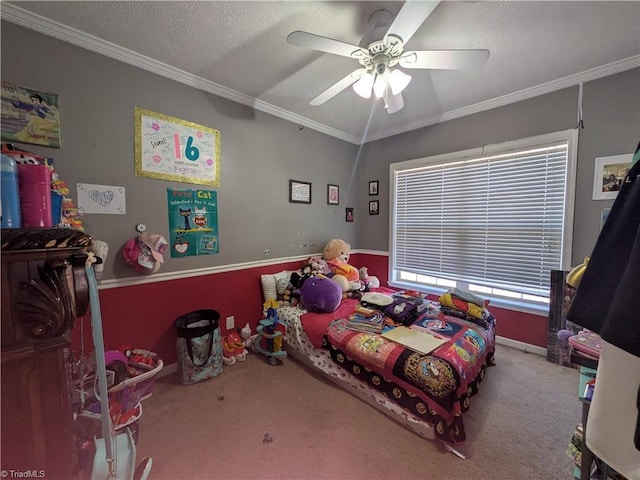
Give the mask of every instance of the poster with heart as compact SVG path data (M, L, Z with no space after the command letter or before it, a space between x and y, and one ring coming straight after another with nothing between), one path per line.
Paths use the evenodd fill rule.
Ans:
M170 237L169 241L172 259L187 256L219 253L219 240L217 208L217 192L208 190L167 188Z
M77 184L78 212L81 214L126 214L126 207L125 188L120 186L111 186L80 183Z

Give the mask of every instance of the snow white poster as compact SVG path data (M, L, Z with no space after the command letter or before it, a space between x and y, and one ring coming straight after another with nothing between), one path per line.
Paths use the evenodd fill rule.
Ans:
M60 148L60 129L58 103L58 95L34 90L2 81L1 86L1 139L8 142L16 142L40 145L56 148Z

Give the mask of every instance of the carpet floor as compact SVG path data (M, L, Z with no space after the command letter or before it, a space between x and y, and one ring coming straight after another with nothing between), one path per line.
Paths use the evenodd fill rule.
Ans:
M465 417L467 440L461 449L468 457L464 460L446 451L439 442L425 440L291 358L285 358L280 365L272 366L261 356L250 354L246 361L225 367L221 376L199 384L181 387L176 373L156 378L153 396L143 402L143 414L139 422L138 461L147 456L152 457L151 480L266 479L331 479L536 480L573 479L573 463L565 451L580 417L581 405L578 399L578 371L547 362L544 357L498 345L496 355L496 366L490 368Z

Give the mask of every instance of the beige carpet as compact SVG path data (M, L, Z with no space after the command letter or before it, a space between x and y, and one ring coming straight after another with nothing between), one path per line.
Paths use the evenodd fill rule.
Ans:
M573 463L564 453L580 416L581 407L578 397L578 371L546 362L543 357L498 345L495 367L490 368L477 396L472 398L470 411L465 414L465 425L468 439L463 449L469 458L463 460L446 451L438 442L423 439L289 357L280 366L271 366L260 356L250 354L247 361L226 367L220 376L201 384L180 386L176 374L157 378L152 397L144 402L140 424L137 460L149 455L154 460L150 479L445 479L544 480L573 478ZM265 443L265 435L273 440Z

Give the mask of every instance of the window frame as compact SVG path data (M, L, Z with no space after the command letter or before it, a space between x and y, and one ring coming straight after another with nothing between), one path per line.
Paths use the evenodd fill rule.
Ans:
M436 295L440 295L448 290L449 286L445 285L441 286L414 282L398 278L394 262L396 257L395 252L397 195L396 188L396 177L397 173L427 165L464 161L482 157L511 153L533 147L567 141L567 158L565 182L565 196L561 252L559 269L566 270L570 269L573 238L573 223L575 203L578 139L578 128L540 135L533 136L497 144L460 151L419 158L390 164L389 176L390 194L389 216L390 220L389 231L389 239L390 253L388 259L389 285L398 288L413 289ZM541 315L548 315L549 303L538 303L512 299L475 292L482 297L490 301L491 305L508 309ZM468 289L468 285L462 285L458 282L458 288Z

